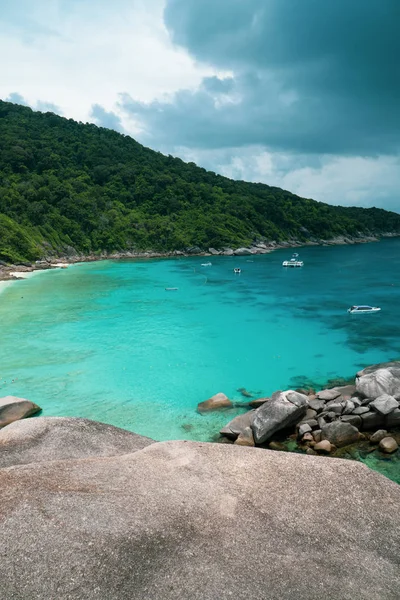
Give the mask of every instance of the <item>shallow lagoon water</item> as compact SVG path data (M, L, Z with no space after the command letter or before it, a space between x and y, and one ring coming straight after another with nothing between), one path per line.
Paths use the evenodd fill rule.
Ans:
M220 427L237 413L239 409L203 416L196 413L196 405L219 391L238 401L243 400L237 388L245 388L256 396L270 395L274 390L315 383L322 385L329 379L354 377L356 371L367 365L400 357L400 239L393 239L374 244L299 249L305 265L302 269L284 270L281 262L291 256L291 250L251 257L199 257L163 260L109 261L74 265L65 270L48 271L6 287L0 295L0 394L26 397L42 405L43 415L81 416L113 424L159 440L176 439L210 440ZM382 306L381 313L366 315L348 315L347 308L356 302ZM237 265L243 270L239 276L232 272ZM178 291L166 291L165 287L178 287ZM202 267L210 259L212 266Z

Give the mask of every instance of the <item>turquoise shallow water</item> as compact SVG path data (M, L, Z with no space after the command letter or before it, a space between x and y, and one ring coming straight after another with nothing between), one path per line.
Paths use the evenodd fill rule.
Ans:
M195 258L143 261L109 261L76 265L64 270L48 271L9 286L0 294L0 395L11 394L29 398L42 406L44 415L69 415L87 417L126 428L159 440L176 439L209 440L237 411L201 416L196 413L197 403L220 391L237 400L243 399L237 389L243 387L257 395L270 395L274 390L341 377L351 377L365 365L400 357L400 239L396 239L368 245L305 248L300 250L305 268L287 271L281 267L281 261L291 256L290 250L249 258L212 257L212 267L201 267L210 259ZM369 303L383 307L381 313L369 315L349 315L346 308L355 303ZM242 268L241 275L233 275L235 265ZM179 287L178 291L165 292L165 287Z

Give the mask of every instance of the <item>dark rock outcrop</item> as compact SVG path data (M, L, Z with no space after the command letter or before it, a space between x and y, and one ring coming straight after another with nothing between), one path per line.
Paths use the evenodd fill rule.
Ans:
M121 456L40 463L0 470L0 564L1 594L4 599L111 600L230 600L234 598L267 598L271 600L321 600L321 595L326 598L382 600L397 600L400 583L398 560L400 553L400 486L356 462L207 443L167 442L153 444L139 451ZM318 565L318 571L310 577L310 565Z
M336 422L326 424L322 429L321 434L322 440L327 440L339 448L356 442L359 440L359 433L358 429L349 423L341 421L334 421Z
M252 416L251 425L256 443L260 444L269 440L273 434L280 430L295 424L304 416L308 407L308 398L304 395L294 391L290 390L283 392L280 391L273 394L270 400L255 410Z
M39 417L15 422L0 430L0 468L27 463L77 459L92 457L106 457L134 452L142 449L153 442L153 440L113 426L81 418L53 417Z

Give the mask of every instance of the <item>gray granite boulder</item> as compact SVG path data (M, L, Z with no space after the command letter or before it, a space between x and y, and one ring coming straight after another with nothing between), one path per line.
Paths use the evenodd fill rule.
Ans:
M0 430L0 468L21 464L93 457L104 457L130 453L142 449L154 441L150 439L110 425L80 418L66 417L39 417L15 422Z
M308 407L308 401L307 397L292 390L283 392L279 391L274 393L269 402L267 402L254 411L251 421L251 425L256 443L261 444L270 439L274 433L297 423L304 415Z
M325 401L323 400L315 399L311 399L313 400L309 400L309 407L314 410L318 413L321 413L324 409L325 405Z
M337 402L336 400L332 401L331 401L326 404L326 410L329 412L333 412L336 414L340 415L344 409L345 404L341 402Z
M312 427L308 424L306 423L302 423L298 429L298 435L299 437L303 437L303 435L312 431Z
M400 486L357 462L217 444L180 441L156 443L136 452L120 456L40 463L0 470L0 562L1 596L6 600L104 600L231 600L237 598L280 600L320 600L324 598L346 600L397 600L400 587L398 560L400 553ZM310 577L310 565L318 565L318 573Z
M354 409L352 414L357 415L361 415L365 414L369 412L369 408L366 406L359 406L361 407L357 407Z
M353 414L351 415L342 415L341 417L341 421L344 422L349 423L355 427L359 429L361 428L362 424L362 420L360 416L358 415Z
M237 416L228 423L220 430L220 434L231 439L235 439L249 427L251 422L251 418L254 411L248 411L248 412L241 414Z
M383 415L387 415L393 412L394 410L399 408L399 404L394 397L387 394L383 394L374 400L369 404L369 408L374 410L379 413Z
M335 422L326 424L322 429L321 434L321 440L327 440L336 446L341 447L357 442L360 435L358 429L349 423L341 421L335 421Z
M346 400L345 403L343 411L343 415L347 415L352 413L356 407L355 403L353 401L349 399L350 400Z
M378 443L383 439L388 436L388 434L386 430L379 430L370 436L370 443L374 444Z
M339 386L335 388L339 393L340 391L340 395L337 399L341 401L345 401L351 399L351 398L356 392L356 387L353 383L349 385L343 386Z
M13 396L6 396L1 398L0 399L0 428L4 427L15 421L26 418L38 413L42 410L38 405L26 399Z
M327 389L320 391L316 394L317 399L322 400L326 401L325 402L336 399L337 398L341 395L341 392L337 389L339 388L330 388L332 389Z
M369 367L357 373L356 382L357 391L367 398L374 400L383 394L393 395L396 399L400 398L400 360L395 362L385 363Z

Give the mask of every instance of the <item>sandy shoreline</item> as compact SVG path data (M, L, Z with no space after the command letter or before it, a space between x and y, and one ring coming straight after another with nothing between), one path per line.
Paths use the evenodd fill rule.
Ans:
M261 255L270 253L276 250L316 246L351 245L365 243L378 242L382 239L400 236L400 234L388 233L378 236L353 237L347 236L339 236L334 239L303 242L296 240L280 242L272 242L260 243L250 247L233 250L229 248L222 250L202 251L198 248L189 249L185 252L177 250L166 252L147 251L143 252L125 251L119 252L83 255L55 257L30 264L0 266L0 292L12 282L30 277L36 273L43 272L47 270L61 268L65 269L74 264L86 262L94 262L106 260L135 259L149 259L200 256L204 257L219 256Z

